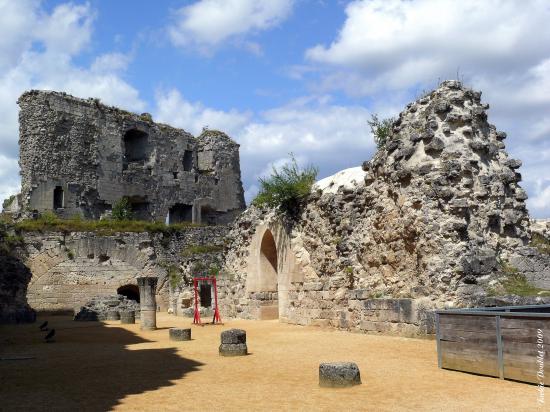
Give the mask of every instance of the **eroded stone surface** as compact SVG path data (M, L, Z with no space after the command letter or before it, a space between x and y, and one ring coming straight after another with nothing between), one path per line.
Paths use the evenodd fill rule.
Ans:
M169 331L169 336L170 340L177 341L187 341L191 340L191 329L189 328L170 328Z
M219 354L222 356L242 356L247 355L246 331L239 329L232 329L221 332L221 344L219 348Z
M135 301L129 299L124 296L115 294L110 296L99 296L93 298L83 306L78 309L75 313L74 320L81 321L92 321L117 320L121 318L120 313L139 310L139 304Z
M31 273L28 267L17 257L5 254L0 251L0 323L19 323L34 322L36 318L36 313L28 304L26 295L28 282L31 280Z
M332 363L321 363L319 367L319 385L322 387L347 387L361 384L360 372L358 366L352 362L336 362Z
M246 331L239 329L232 329L221 332L221 344L246 344Z
M149 114L138 115L101 104L98 99L80 99L63 93L32 90L19 97L20 149L20 161L22 181L21 195L18 200L22 212L35 210L41 212L51 210L64 217L77 215L96 219L109 212L114 204L123 196L128 196L137 219L177 222L229 223L245 206L240 173L238 145L223 132L206 130L196 138L183 130L153 122Z
M221 297L223 311L245 318L258 318L261 306L268 302L279 307L280 318L291 323L325 325L346 329L411 335L433 331L433 308L471 305L488 296L488 291L506 276L504 262L516 262L527 280L541 287L548 285L547 258L525 248L530 241L529 216L525 205L526 193L520 186L519 161L508 157L504 143L506 135L487 122L487 105L481 102L481 93L467 88L455 81L446 81L436 90L406 107L393 125L392 134L383 148L363 164L364 184L343 184L337 177L323 180L336 182L330 190L314 190L298 218L290 223L273 211L250 207L236 221L229 235L229 244L225 267L233 279L230 291ZM250 277L257 276L262 247L256 237L267 228L275 234L277 251L277 288L250 289Z
M222 356L228 356L226 357L235 356L244 356L248 354L247 347L248 346L244 343L236 344L224 344L222 343L219 348L219 354Z

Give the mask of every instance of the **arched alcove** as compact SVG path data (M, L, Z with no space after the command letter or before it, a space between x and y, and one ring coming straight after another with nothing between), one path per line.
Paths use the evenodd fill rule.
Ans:
M117 294L119 294L125 296L129 299L133 300L139 303L140 301L139 289L137 285L133 285L129 284L131 285L126 285L122 286L117 289Z
M277 291L277 277L278 269L277 249L273 235L270 230L266 230L262 239L260 249L260 263L259 261L260 277L260 291L270 291L274 292Z
M290 243L290 238L284 226L278 223L258 225L251 241L247 263L246 293L251 300L252 316L258 319L283 319L288 320L291 308L289 291L294 290L293 282L303 282L304 275L298 267Z

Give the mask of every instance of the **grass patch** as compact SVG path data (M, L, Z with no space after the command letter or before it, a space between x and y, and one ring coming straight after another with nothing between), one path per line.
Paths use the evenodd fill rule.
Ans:
M15 229L25 232L44 232L48 231L69 232L93 232L99 235L108 235L125 232L139 232L160 233L168 235L186 230L190 228L204 226L187 222L168 225L161 222L154 222L134 220L117 220L113 219L97 220L85 220L79 217L67 219L61 219L51 212L47 212L37 219L27 219L13 225Z
M524 297L533 296L550 296L550 290L538 288L530 284L524 275L520 273L517 269L506 262L501 262L501 270L504 275L500 280L500 284L494 287L488 288L488 293L490 296L509 295L511 294Z
M541 235L537 233L533 233L531 239L530 246L536 248L540 253L550 255L550 240Z
M181 255L185 257L189 257L194 255L219 252L223 250L223 245L192 245L185 248L181 251Z

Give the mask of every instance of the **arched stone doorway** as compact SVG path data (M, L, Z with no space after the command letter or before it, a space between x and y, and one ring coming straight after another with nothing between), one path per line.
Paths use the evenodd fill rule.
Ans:
M288 319L289 303L289 292L292 288L292 282L303 281L303 277L296 269L295 258L290 246L290 239L283 226L276 224L262 224L257 227L250 248L247 271L246 291L250 300L251 315L256 318L265 320L272 319Z
M126 285L122 286L117 289L117 294L122 295L126 297L139 303L140 301L139 289L137 285L133 285L129 284L131 285Z
M277 292L278 270L277 250L274 238L272 233L269 229L264 232L260 247L260 263L259 267L260 271L260 290L266 292Z

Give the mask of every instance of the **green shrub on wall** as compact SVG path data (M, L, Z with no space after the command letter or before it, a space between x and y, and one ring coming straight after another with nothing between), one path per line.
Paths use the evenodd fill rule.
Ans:
M392 127L395 120L394 118L389 118L380 120L376 114L373 114L370 120L367 121L369 125L378 149L382 149L385 145L388 139L392 134Z
M295 215L299 210L303 202L310 193L312 186L315 182L318 172L318 168L310 165L302 169L298 165L293 155L291 153L291 161L283 166L280 171L273 167L272 173L268 178L259 178L260 188L259 192L252 204L260 207L265 206L276 208L290 215Z
M127 197L123 197L114 204L112 208L112 218L115 220L133 220L133 214L132 210L131 205Z

